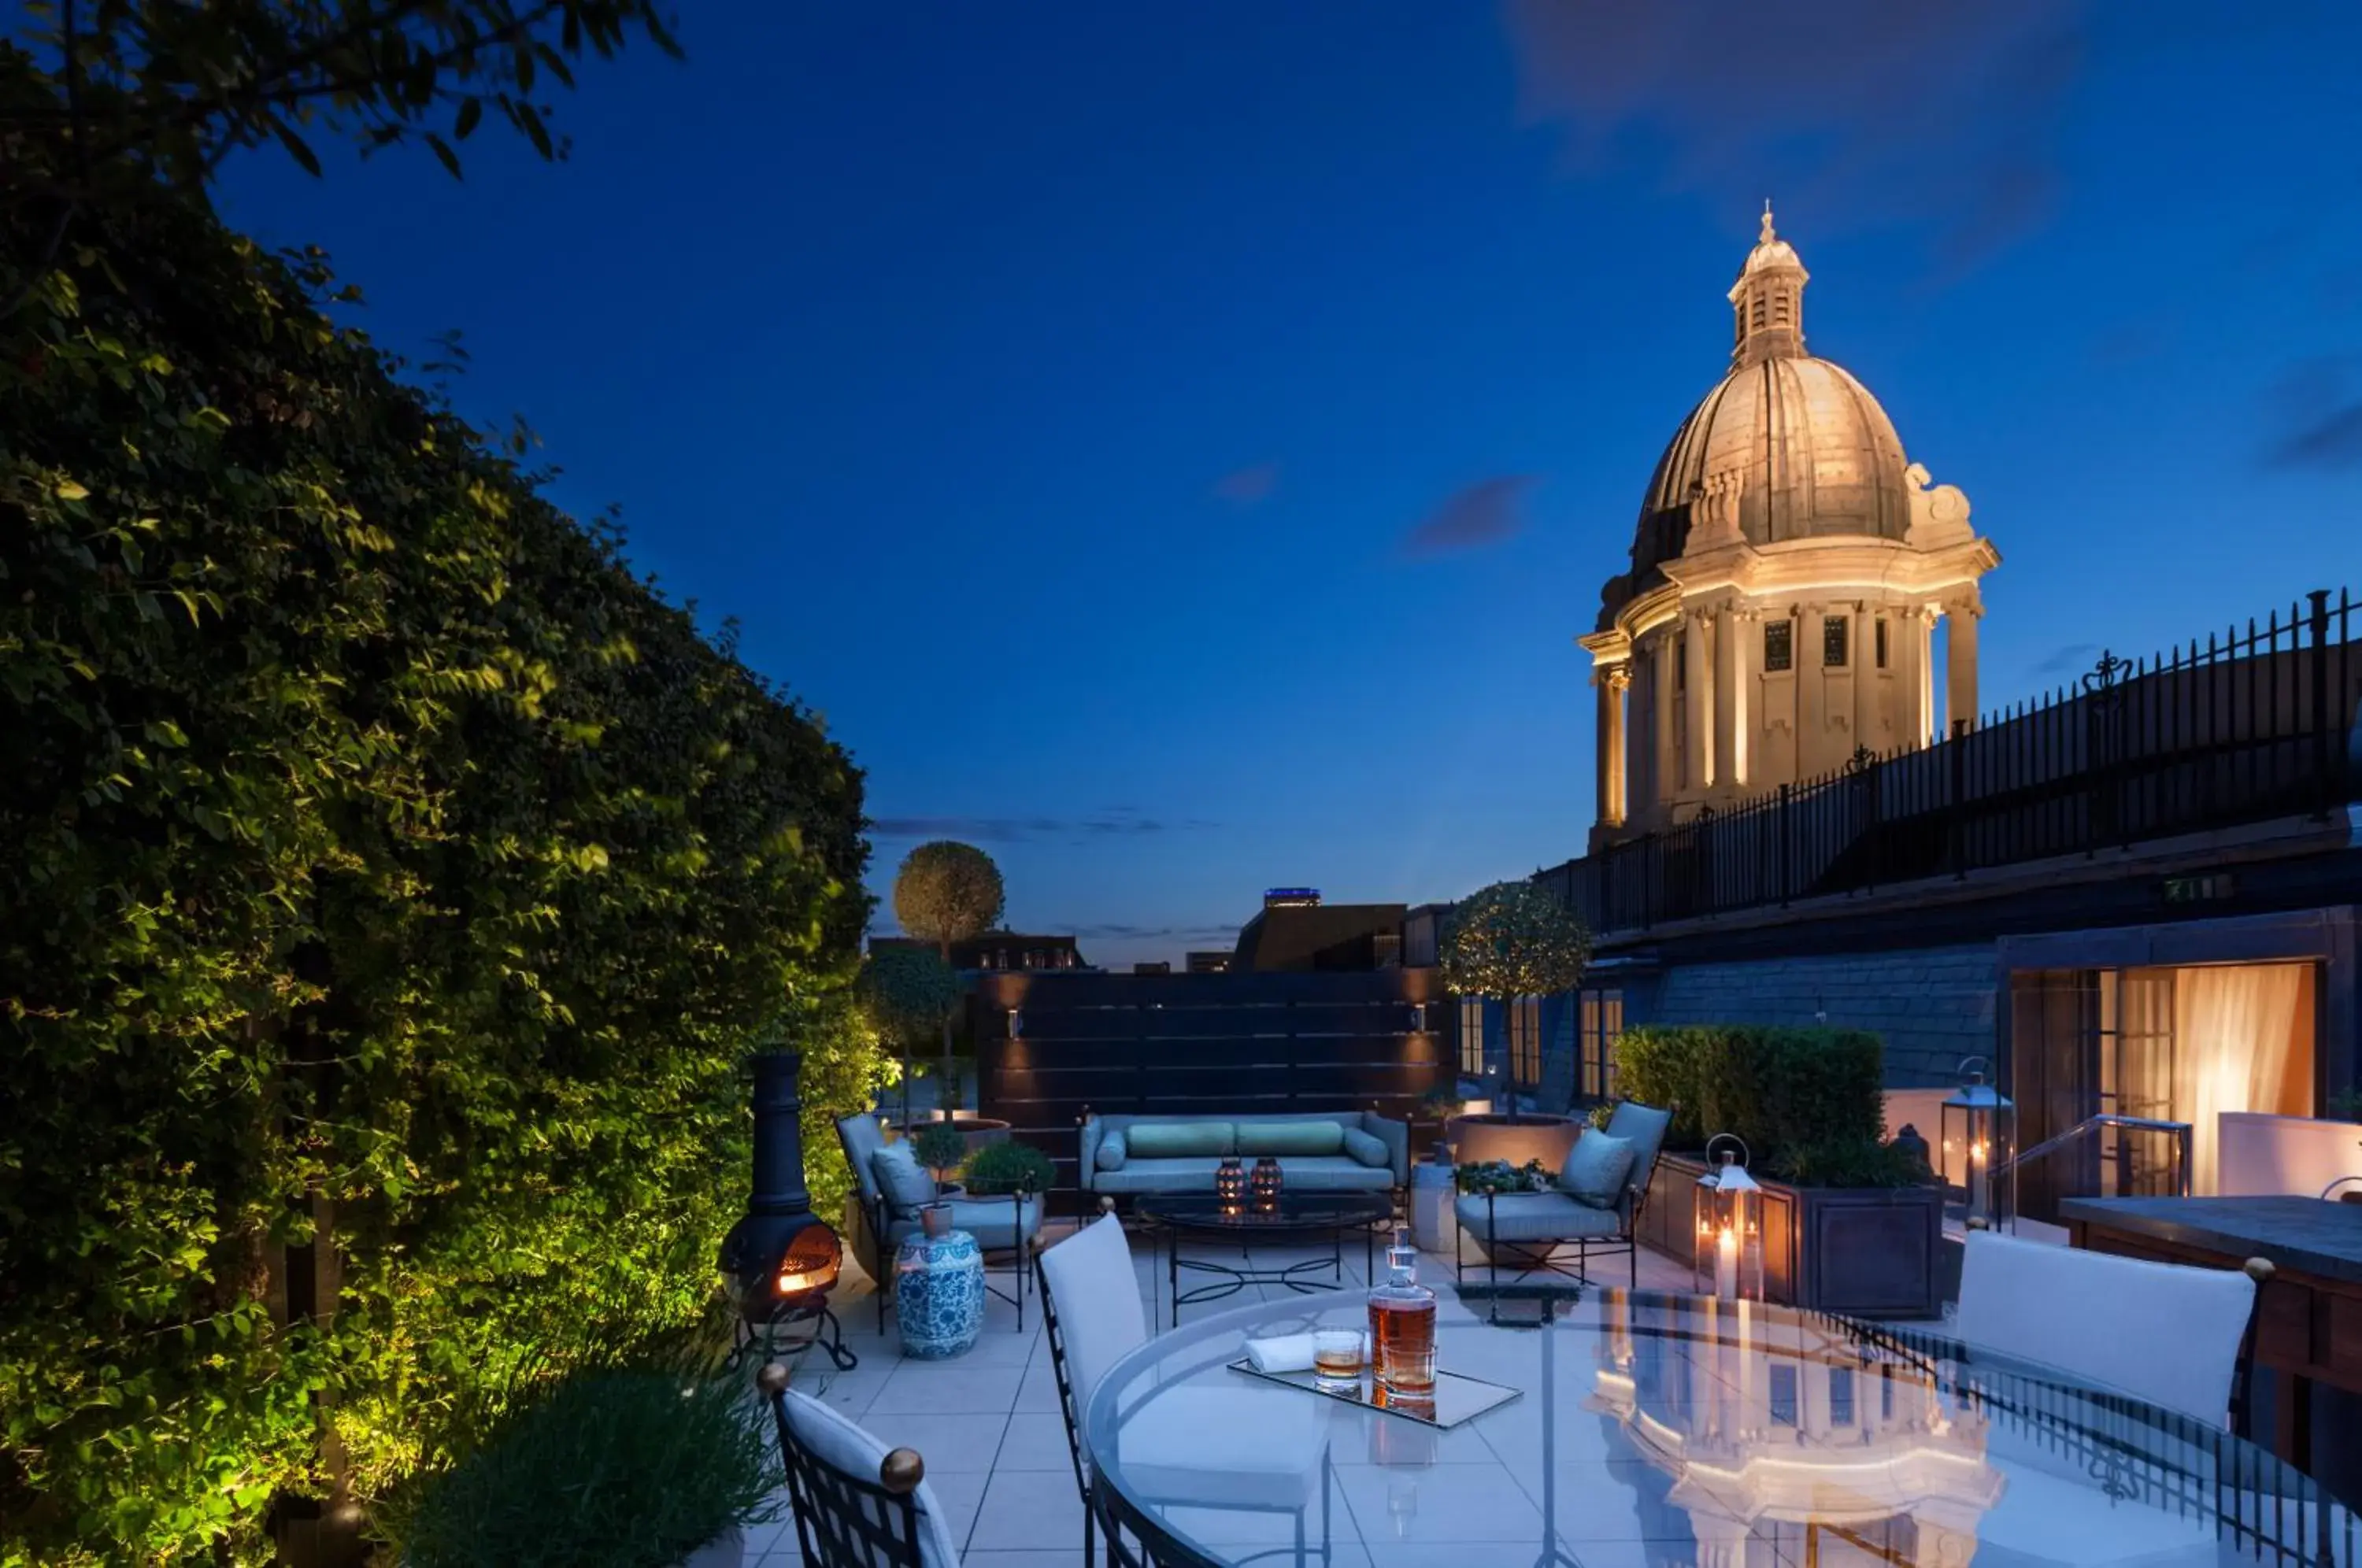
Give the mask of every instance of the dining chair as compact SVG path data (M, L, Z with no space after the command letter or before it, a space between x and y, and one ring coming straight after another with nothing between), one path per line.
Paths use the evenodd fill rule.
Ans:
M1948 1332L1965 1343L2061 1369L2226 1430L2245 1422L2257 1287L2274 1270L2268 1260L2254 1259L2238 1271L2167 1264L2052 1244L1978 1230L1966 1238L1957 1310Z
M1297 1562L1330 1560L1331 1462L1318 1400L1271 1389L1209 1386L1168 1390L1115 1435L1129 1478L1159 1506L1291 1514L1295 1523L1293 1544L1240 1557L1239 1562L1284 1553ZM1129 1568L1192 1568L1196 1555L1124 1517L1117 1499L1095 1487L1087 1424L1092 1398L1110 1367L1151 1339L1137 1275L1120 1220L1110 1209L1056 1245L1035 1244L1044 1328L1073 1468L1085 1509L1085 1562L1091 1562L1103 1538L1108 1560ZM1320 1533L1317 1546L1309 1540L1307 1515L1317 1491Z
M801 1554L806 1568L960 1568L959 1550L915 1450L891 1449L829 1406L790 1388L789 1368L774 1362L759 1372L756 1385L772 1405Z

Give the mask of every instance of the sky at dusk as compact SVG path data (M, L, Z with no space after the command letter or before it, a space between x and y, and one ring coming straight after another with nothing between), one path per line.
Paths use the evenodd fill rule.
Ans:
M486 129L456 183L422 149L307 177L273 153L231 168L226 214L272 243L320 243L370 300L359 324L420 360L453 328L470 355L452 395L486 424L527 418L578 514L620 506L635 562L712 623L743 623L742 656L819 712L867 773L877 891L921 838L970 838L1000 861L1016 928L1079 933L1087 957L1112 966L1229 942L1267 885L1316 885L1335 900L1437 900L1579 854L1594 811L1587 633L1665 440L1727 367L1729 287L1768 195L1808 268L1807 338L1880 397L1912 458L1966 492L2004 563L1986 579L1981 688L1988 707L2073 678L2107 649L2145 652L2362 573L2362 6L1857 0L1827 4L1025 4L867 6L685 0L680 64L647 50L591 69L557 108L574 156L555 168Z

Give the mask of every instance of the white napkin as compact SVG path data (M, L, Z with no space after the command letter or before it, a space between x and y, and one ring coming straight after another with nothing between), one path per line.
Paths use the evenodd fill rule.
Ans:
M1255 1369L1264 1374L1286 1373L1313 1369L1316 1362L1316 1336L1308 1332L1294 1335L1246 1340L1245 1349Z

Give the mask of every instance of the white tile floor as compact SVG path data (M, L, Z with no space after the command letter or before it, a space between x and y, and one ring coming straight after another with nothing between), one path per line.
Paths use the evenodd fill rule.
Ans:
M794 1386L837 1407L889 1444L916 1449L969 1568L1081 1568L1083 1518L1036 1299L1029 1291L1022 1331L1012 1305L988 1297L986 1330L974 1350L954 1361L930 1362L901 1359L890 1310L881 1337L869 1283L850 1267L834 1303L860 1364L850 1372L838 1372L822 1356L808 1355L793 1369ZM1407 1556L1388 1555L1385 1568L1481 1568L1489 1561L1478 1530ZM790 1568L800 1561L795 1530L781 1496L781 1518L750 1532L747 1568ZM1134 1262L1153 1331L1170 1322L1170 1300L1161 1253L1135 1235ZM1645 1249L1639 1253L1639 1282L1643 1287L1687 1289L1689 1271ZM1183 1321L1261 1299L1287 1298L1285 1286L1262 1286L1228 1299L1183 1309ZM1451 1259L1446 1254L1424 1253L1419 1274L1451 1298ZM1366 1284L1362 1248L1344 1249L1345 1289ZM1334 1568L1370 1568L1359 1548L1341 1547L1332 1555ZM1599 1264L1601 1283L1622 1283L1623 1259ZM1532 1568L1531 1529L1510 1537L1527 1541L1518 1568ZM1503 1520L1527 1504L1521 1496L1503 1499ZM1360 1503L1384 1518L1385 1500L1372 1496Z

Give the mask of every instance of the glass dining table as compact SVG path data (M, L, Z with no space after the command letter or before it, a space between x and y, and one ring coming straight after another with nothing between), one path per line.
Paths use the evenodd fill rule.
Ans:
M1323 1563L1337 1568L1849 1568L1854 1565L2206 1564L2241 1562L2362 1568L2362 1527L2301 1474L2224 1430L2078 1380L2071 1373L1992 1356L1937 1336L1786 1308L1605 1288L1571 1303L1540 1304L1528 1325L1488 1322L1446 1295L1436 1332L1438 1370L1498 1386L1469 1419L1443 1428L1368 1401L1327 1396L1241 1369L1246 1340L1363 1322L1362 1304L1278 1301L1232 1311L1157 1337L1107 1370L1084 1417L1098 1522L1133 1559L1168 1568L1241 1563Z

